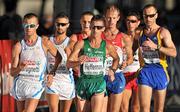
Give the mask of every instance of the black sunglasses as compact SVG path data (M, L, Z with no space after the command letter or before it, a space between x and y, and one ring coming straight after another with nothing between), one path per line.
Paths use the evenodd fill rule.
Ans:
M104 26L93 26L92 29L98 28L96 29L100 30L103 28L104 28Z
M132 20L128 19L125 21L132 23L136 23L138 21L136 20Z
M62 26L63 27L67 25L69 23L58 23L58 21L55 25L58 27Z
M23 28L26 29L31 28L35 28L37 26L34 24L23 24Z
M144 14L143 16L146 18L149 18L147 17L153 18L156 14L157 13L148 15Z

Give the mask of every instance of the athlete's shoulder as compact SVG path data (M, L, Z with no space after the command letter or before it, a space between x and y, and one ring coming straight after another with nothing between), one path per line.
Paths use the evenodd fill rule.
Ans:
M72 34L70 37L70 41L72 41L77 42L78 40L78 34Z

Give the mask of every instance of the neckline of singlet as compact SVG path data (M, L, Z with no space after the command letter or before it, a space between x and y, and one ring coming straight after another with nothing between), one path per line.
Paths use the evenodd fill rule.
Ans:
M39 36L37 36L37 38L35 42L31 45L29 45L27 44L25 38L24 41L25 45L27 45L29 47L34 47L39 39Z
M150 36L146 35L145 34L144 32L145 28L143 28L143 31L142 36L146 36L144 37L149 38L147 37L151 38L157 35L161 28L160 26L157 31L151 35Z
M55 37L53 37L53 43L54 41L55 45L59 45L63 44L68 37L66 35L66 37L63 41L58 44L55 39Z
M112 41L116 39L120 33L121 36L122 34L119 30L118 32L115 37L116 38L110 39L108 39L105 35L105 33L102 33L104 37L104 39L108 41Z

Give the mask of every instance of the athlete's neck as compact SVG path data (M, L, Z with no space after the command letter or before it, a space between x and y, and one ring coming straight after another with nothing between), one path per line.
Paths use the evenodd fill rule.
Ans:
M37 34L36 34L29 36L25 36L25 40L28 45L31 45L35 43L37 39Z
M146 26L146 30L150 32L152 32L158 28L160 27L156 24L154 24L152 25Z
M134 37L135 35L135 30L128 30L127 33L130 37Z
M66 33L62 33L64 34L56 34L55 37L55 41L58 43L62 43L67 36Z
M100 38L93 38L91 39L90 40L90 46L93 48L98 48L102 45L101 44L102 39Z
M116 27L109 27L107 30L111 31L112 35L116 35L119 31Z
M84 37L89 37L91 33L91 30L87 30L85 31L81 31L81 33L83 36Z
M94 45L99 45L100 44L102 40L101 36L92 36L90 39L91 44Z

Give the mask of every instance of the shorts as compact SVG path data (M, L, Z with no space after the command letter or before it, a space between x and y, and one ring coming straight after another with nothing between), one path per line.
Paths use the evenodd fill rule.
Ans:
M128 73L124 73L126 81L126 84L125 89L130 90L132 90L136 92L138 91L138 86L137 81L136 72L126 72Z
M106 84L104 78L103 80L103 76L80 76L82 77L78 78L76 85L76 87L77 97L81 99L87 100L91 100L91 97L96 94L103 93L105 93L106 89Z
M166 88L168 84L169 81L168 80L167 75L168 77L167 73L164 68L160 67L152 66L148 67L144 67L139 71L138 80L138 84L141 85L146 85L150 87L155 90L162 90Z
M124 76L122 72L116 72L115 75L115 80L111 82L108 77L108 75L105 75L104 78L106 82L107 88L107 92L109 93L118 94L122 92L124 90L126 82Z
M10 95L14 97L15 99L19 101L23 101L30 98L33 99L40 99L41 96L44 90L44 82L34 82L21 79L18 78L20 77L16 77L14 80L14 82L10 92Z
M47 87L45 89L46 93L51 94L57 94L59 95L59 99L62 100L70 100L74 98L75 96L75 85L73 75L71 74L67 75L69 74L56 74L56 75L53 80L52 85L49 87L45 86Z

